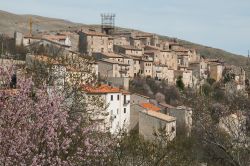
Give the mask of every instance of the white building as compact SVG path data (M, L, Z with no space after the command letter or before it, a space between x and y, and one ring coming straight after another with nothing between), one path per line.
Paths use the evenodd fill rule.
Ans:
M115 88L108 85L102 85L98 87L96 87L84 86L84 91L89 95L95 95L99 96L104 100L105 104L106 111L108 114L105 119L105 125L106 131L108 128L111 134L115 134L119 132L121 130L127 131L129 126L130 120L130 96L129 92L127 92L118 88Z

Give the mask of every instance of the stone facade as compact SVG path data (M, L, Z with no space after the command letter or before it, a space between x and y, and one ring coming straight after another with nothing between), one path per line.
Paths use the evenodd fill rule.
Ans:
M80 31L79 34L79 50L81 53L85 53L90 55L95 52L101 52L105 53L108 52L109 44L109 37L107 35L97 32L93 31L83 32L85 31Z
M217 82L221 80L222 79L223 69L223 65L221 63L215 62L210 62L209 65L209 77L213 79Z
M108 59L98 60L98 66L99 74L102 78L113 77L129 77L129 71L131 66L128 65L123 63L124 62L120 62L113 60Z
M160 132L164 132L165 133L165 137L170 141L174 139L176 135L176 120L175 118L168 115L163 114L159 112L153 111L140 111L139 114L139 134L141 134L144 138L145 139L150 141L154 141L156 137L154 136L156 135L163 134Z
M123 45L123 46L118 45L114 45L114 52L128 55L136 56L141 57L143 54L143 50L130 45L125 45L127 46Z
M189 136L191 135L192 123L192 109L184 106L180 106L176 107L168 108L167 113L171 116L175 117L176 118L177 134L178 132L179 131L183 131Z

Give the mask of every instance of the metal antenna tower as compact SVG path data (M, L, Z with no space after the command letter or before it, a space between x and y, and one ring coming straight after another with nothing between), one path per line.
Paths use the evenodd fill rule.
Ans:
M114 32L115 28L115 19L116 15L111 13L104 13L106 14L101 14L101 16L102 26L101 24L102 33L104 33L108 35L110 35Z

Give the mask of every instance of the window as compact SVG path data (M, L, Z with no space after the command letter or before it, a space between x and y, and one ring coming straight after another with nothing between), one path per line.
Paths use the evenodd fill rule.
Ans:
M124 108L124 113L126 113L126 108Z
M113 110L111 110L111 115L113 115Z
M113 101L113 95L111 95L111 101Z
M119 109L117 109L117 114L119 114Z
M117 95L117 100L119 100L119 95Z
M126 104L126 95L124 95L124 104Z

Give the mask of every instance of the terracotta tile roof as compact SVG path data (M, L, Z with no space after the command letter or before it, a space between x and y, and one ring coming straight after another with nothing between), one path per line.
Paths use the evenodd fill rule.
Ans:
M152 50L161 50L161 48L154 46L147 45L143 47L145 48L143 49Z
M173 49L174 51L179 52L186 52L190 51L190 50L183 47L180 47L176 49Z
M163 120L167 122L171 122L176 121L176 118L162 113L154 111L146 111L148 112L143 112L146 114L153 117Z
M98 87L96 87L85 85L82 87L85 92L92 94L99 94L114 93L119 93L122 91L118 88L112 87L108 85L104 84Z
M43 35L43 38L50 40L58 41L61 40L66 40L67 36L65 35Z
M100 53L107 57L112 58L123 58L123 56L112 52L107 52L109 53Z
M83 33L90 36L100 36L109 37L105 34L100 32L92 31L82 31L82 33Z
M161 109L158 107L150 103L140 103L140 106L148 110L157 111L158 113Z
M131 66L129 64L125 64L125 63L114 60L110 59L100 59L99 62L104 62L112 64L117 64L123 66Z
M133 50L142 51L142 49L137 48L131 45L115 45L122 48L123 48L127 50Z

